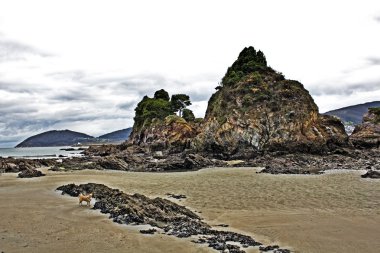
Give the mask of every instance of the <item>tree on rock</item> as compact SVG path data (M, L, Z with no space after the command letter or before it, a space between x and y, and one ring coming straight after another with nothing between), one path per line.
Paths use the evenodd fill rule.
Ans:
M184 119L188 122L193 122L195 119L195 117L192 111L192 110L185 108L184 110L183 108L182 114L182 118Z
M267 63L265 55L261 50L257 51L251 46L243 49L239 55L237 60L233 63L231 67L229 67L225 75L222 80L222 86L231 86L242 80L244 77L253 72L267 68Z
M170 99L168 92L163 89L159 90L154 93L154 98L157 99L162 99L166 101L169 101Z
M267 63L266 58L264 54L260 49L257 53L256 61L259 65L266 66L267 66Z
M184 94L176 94L171 96L171 105L174 112L178 112L178 114L181 118L182 115L182 111L188 106L191 105L190 97L188 95Z
M136 132L140 131L142 128L146 128L150 126L157 119L163 121L167 116L175 114L177 112L179 112L179 117L183 117L187 121L194 121L195 119L194 115L191 110L186 109L187 106L191 105L191 102L189 96L185 94L178 94L172 95L171 100L168 93L163 89L155 91L153 99L145 95L139 103L135 109L135 113L133 131Z
M140 101L135 109L136 114L135 112L134 122L135 120L134 128L140 128L144 125L146 124L150 124L153 118L154 119L155 118L163 120L165 117L174 113L172 109L171 104L169 101L159 98L160 99L150 98L148 96L144 96L142 100L143 101Z

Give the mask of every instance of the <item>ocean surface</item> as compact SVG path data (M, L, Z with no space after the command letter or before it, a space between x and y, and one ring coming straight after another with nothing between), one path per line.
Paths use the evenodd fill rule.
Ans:
M81 154L80 153L84 150L78 150L78 147L73 148L75 149L74 151L70 151L60 150L63 149L71 148L73 147L66 146L60 147L39 147L17 148L0 148L0 157L7 158L7 157L22 158L31 158L29 159L38 158L57 158L61 155L62 156L70 157L75 156L81 156Z

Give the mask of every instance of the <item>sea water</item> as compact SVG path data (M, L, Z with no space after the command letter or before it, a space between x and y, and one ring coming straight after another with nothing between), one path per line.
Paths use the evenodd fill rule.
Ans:
M38 158L57 158L60 156L70 157L75 156L81 156L81 154L80 153L84 150L78 150L77 146L74 151L70 151L60 150L63 149L72 148L68 146L62 146L60 147L42 147L8 148L0 148L0 157L7 158L7 157L20 158L31 158L29 159Z

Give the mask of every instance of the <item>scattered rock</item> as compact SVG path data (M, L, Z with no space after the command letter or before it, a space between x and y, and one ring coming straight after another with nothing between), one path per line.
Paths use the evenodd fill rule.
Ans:
M98 160L97 164L104 168L104 169L115 170L121 170L125 171L129 170L129 166L124 160L114 156L108 156Z
M151 199L143 195L136 193L132 195L127 194L117 189L113 189L101 184L88 183L80 185L70 184L58 187L57 190L61 190L63 194L68 194L74 197L78 196L81 192L93 192L96 199L93 209L100 209L101 212L110 214L109 218L118 223L123 224L137 224L135 225L147 224L162 229L165 234L172 235L181 238L193 236L197 236L199 240L192 240L196 243L208 244L208 246L220 252L226 251L238 253L246 252L240 248L240 246L231 244L232 242L237 243L246 247L263 245L251 237L234 232L226 231L214 230L209 225L202 221L200 217L185 207L177 204L165 199L159 198ZM158 231L154 228L146 230L142 230L139 232L150 234Z
M5 173L15 173L20 172L26 170L31 170L37 168L43 167L52 166L56 163L55 159L28 159L20 158L22 159L8 158L0 158L0 172Z
M265 167L259 173L282 174L320 174L324 171L335 169L349 169L353 170L372 169L378 169L380 160L380 154L376 149L364 150L354 150L346 149L347 155L335 154L329 154L324 156L308 154L302 154L298 153L292 154L268 154L261 156L259 156L251 160L244 163L244 166Z
M261 246L260 245L259 250L264 252L271 251L278 249L279 249L279 246L278 245L275 245L271 246L265 246L267 247Z
M273 252L276 253L291 253L291 251L287 249L277 249Z
M380 171L373 170L369 170L364 174L360 176L363 178L368 178L379 179L380 177Z
M272 167L267 165L264 169L259 172L261 173L280 174L311 174L309 170L306 170L302 168L292 167Z
M158 231L155 229L148 229L146 230L140 230L139 232L143 234L153 234Z
M335 151L325 155L320 155L304 153L296 153L276 152L264 153L245 160L241 160L238 164L207 157L207 154L195 154L187 152L170 154L162 152L163 159L154 159L152 153L140 147L131 146L121 151L121 147L117 148L119 151L112 155L100 157L94 156L63 159L61 163L55 162L55 166L50 169L54 171L71 170L94 169L102 170L107 169L111 170L134 171L159 172L183 171L196 170L207 167L263 167L260 173L281 174L320 174L327 170L337 169L372 170L380 170L380 152L376 149L364 149L340 148ZM1 165L1 158L0 161L0 168L4 168L8 171L20 171L29 166L22 163L15 164L9 160L5 165Z
M63 148L59 150L68 151L74 151L77 149L73 148Z
M183 199L187 197L186 196L181 194L175 194L167 193L166 195L171 198L179 199Z

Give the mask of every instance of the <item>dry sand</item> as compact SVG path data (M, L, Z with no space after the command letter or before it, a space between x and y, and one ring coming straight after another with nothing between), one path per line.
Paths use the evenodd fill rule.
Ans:
M278 175L256 174L253 168L214 168L194 172L172 173L138 173L107 171L49 172L45 177L29 179L18 179L16 174L4 174L0 176L0 252L152 252L216 252L204 246L192 243L187 239L180 239L165 235L141 235L137 228L113 223L107 216L83 206L79 207L76 198L64 196L55 190L58 186L69 183L86 183L91 182L102 183L114 188L118 188L128 193L139 193L154 197L158 196L165 197L165 193L185 194L187 199L174 201L200 213L210 225L215 225L223 223L230 225L228 229L250 235L264 243L276 243L295 252L380 252L380 180L360 179L360 172L338 172L315 176L299 175L284 176ZM255 249L249 252L259 252Z

